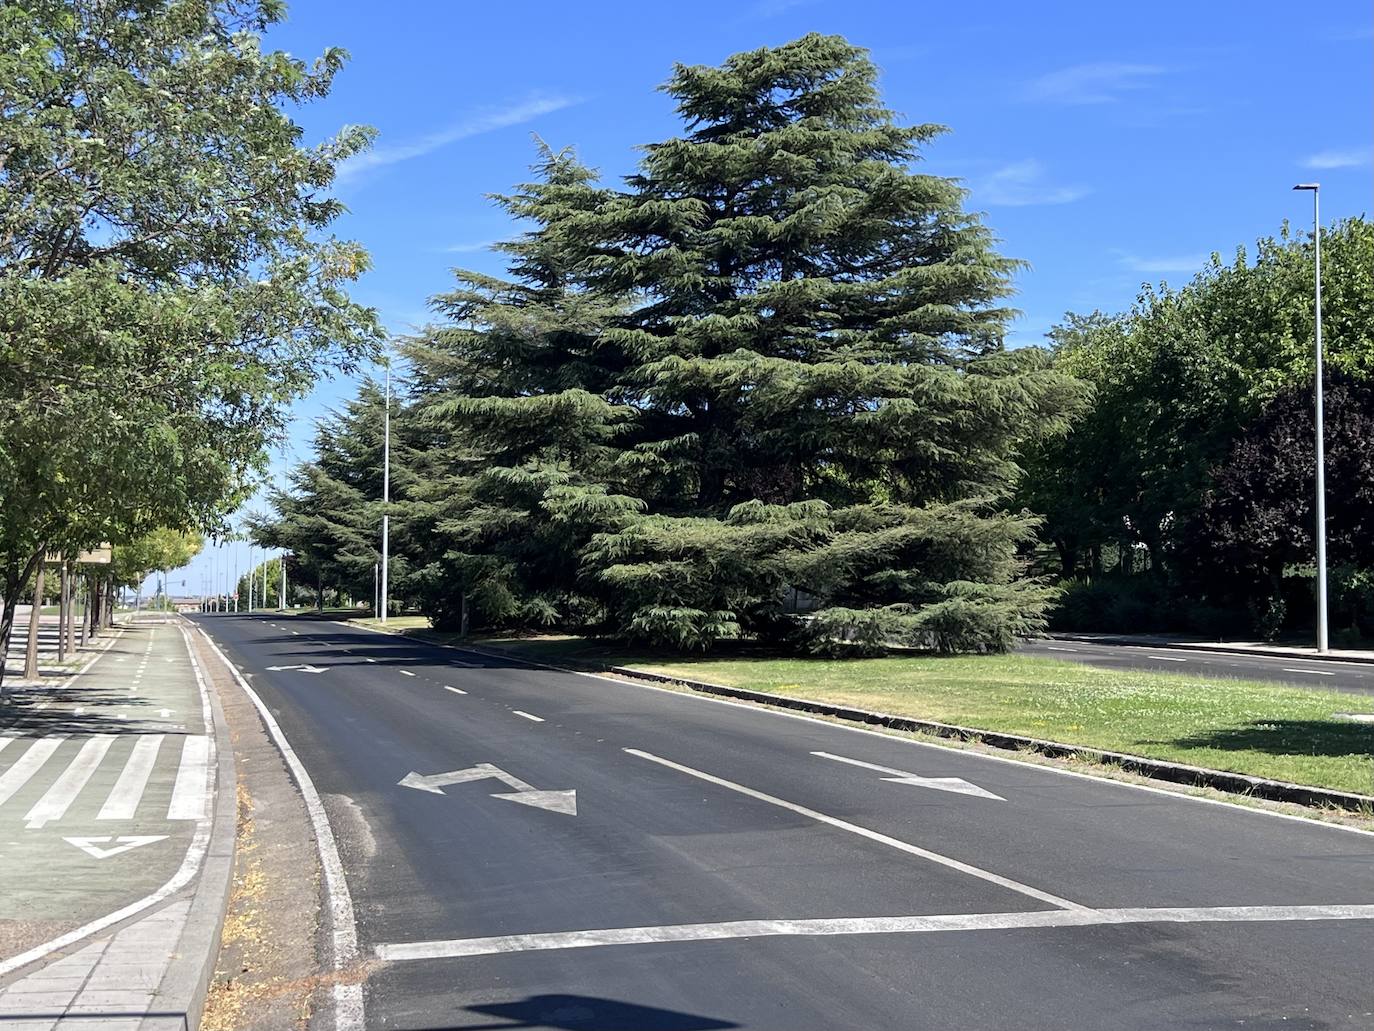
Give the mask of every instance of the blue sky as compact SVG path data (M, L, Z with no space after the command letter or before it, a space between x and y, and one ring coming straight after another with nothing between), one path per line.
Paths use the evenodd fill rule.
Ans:
M351 209L338 228L370 249L375 267L354 290L398 334L426 321L426 298L449 287L452 266L502 271L485 245L510 233L508 221L486 197L526 178L535 132L556 148L571 145L611 182L632 171L638 146L679 132L670 100L655 90L676 63L715 63L740 50L785 42L810 31L840 34L873 51L886 104L910 122L941 122L952 130L926 150L923 171L962 178L1008 255L1028 261L1015 303L1024 313L1012 328L1012 344L1037 343L1065 311L1125 308L1144 282L1183 283L1216 250L1226 256L1289 219L1301 227L1311 222L1308 198L1289 191L1297 180L1321 180L1323 221L1370 212L1374 191L1374 24L1370 3L1347 0L1306 6L1269 0L1163 0L1147 5L1077 2L898 3L873 0L697 0L690 4L539 0L519 5L400 0L384 6L328 0L296 0L267 43L308 59L332 44L352 53L330 97L295 114L313 140L351 122L373 125L381 133L374 151L344 168L337 193ZM298 405L290 441L274 459L275 475L304 454L313 420L352 391L348 381L333 381ZM207 555L184 574L189 592L198 592Z

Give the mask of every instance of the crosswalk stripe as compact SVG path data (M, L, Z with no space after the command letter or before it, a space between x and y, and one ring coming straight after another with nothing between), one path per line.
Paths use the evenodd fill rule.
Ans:
M133 819L156 760L164 735L143 736L136 742L122 771L98 815L97 820L126 820Z
M115 739L110 735L98 735L87 740L76 757L26 815L26 828L31 829L40 828L48 821L61 818L94 772Z
M185 739L176 780L167 814L169 820L201 819L205 814L205 804L208 785L208 738L204 736L190 736Z
M0 805L4 804L34 775L65 739L65 735L37 739L27 750L0 778Z

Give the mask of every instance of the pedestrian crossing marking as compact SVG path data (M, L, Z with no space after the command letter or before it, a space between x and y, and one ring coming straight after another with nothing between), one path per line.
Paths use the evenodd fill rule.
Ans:
M76 757L42 797L26 815L26 826L30 829L41 828L45 823L62 817L95 771L113 741L113 735L100 735L87 740Z
M58 748L66 736L59 735L37 741L0 777L0 807L25 785L28 781Z
M136 743L120 775L98 815L98 820L125 820L133 818L154 766L163 738L162 734L140 738Z

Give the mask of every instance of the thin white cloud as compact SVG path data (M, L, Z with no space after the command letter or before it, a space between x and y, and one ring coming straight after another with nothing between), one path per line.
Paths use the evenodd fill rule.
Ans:
M1201 269L1211 261L1211 253L1200 253L1155 257L1142 257L1119 251L1118 255L1122 264L1133 271L1144 273L1193 273Z
M580 103L580 98L557 95L537 95L506 107L478 113L441 131L425 136L412 142L379 147L346 160L339 166L338 179L344 183L365 171L424 156L452 143L477 135L527 122L546 114Z
M1080 199L1089 192L1086 188L1075 186L1057 186L1046 182L1044 166L1037 159L1028 159L1008 164L973 181L970 186L973 199L978 203L993 206L1020 206L1064 204Z
M1040 102L1083 105L1109 103L1118 100L1123 93L1147 87L1167 69L1157 65L1117 62L1100 62L1073 66L1049 73L1030 82L1025 89L1025 99Z
M1307 168L1323 170L1365 167L1374 163L1374 147L1363 147L1365 148L1330 149L1313 154L1303 160L1300 165Z
M441 248L441 251L445 253L472 253L487 250L496 245L498 241L490 240L477 242L461 243Z

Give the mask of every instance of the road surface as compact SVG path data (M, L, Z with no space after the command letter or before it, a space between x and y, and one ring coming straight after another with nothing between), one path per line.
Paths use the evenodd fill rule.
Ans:
M1172 673L1269 681L1310 688L1374 695L1374 663L1321 660L1299 656L1266 656L1207 651L1191 647L1098 642L1075 639L1039 639L1026 641L1017 649L1020 654L1079 662L1108 668L1152 670Z
M793 1029L1364 1028L1374 1024L1374 836L668 691L480 657L318 620L214 614L195 617L251 679L319 789L340 847L363 954L383 959L366 982L366 1026L374 1028Z

